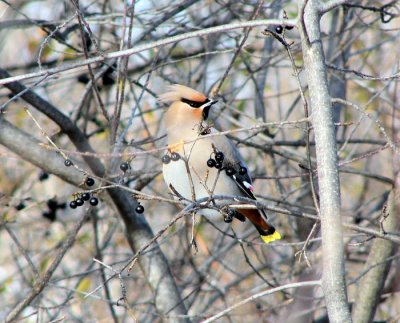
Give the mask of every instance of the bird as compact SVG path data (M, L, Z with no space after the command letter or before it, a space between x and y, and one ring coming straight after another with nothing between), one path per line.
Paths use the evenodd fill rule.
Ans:
M218 131L207 123L210 109L217 101L211 99L202 93L183 85L175 84L168 87L166 92L158 96L159 101L168 105L164 118L168 144L168 148L162 158L163 177L166 184L175 197L192 201L211 197L217 195L225 195L245 197L255 200L254 189L248 168L242 156L232 141L224 135L220 135ZM211 219L223 216L225 222L231 222L235 218L243 222L247 219L253 224L259 233L262 240L266 243L281 239L280 233L268 222L266 214L263 210L235 207L235 209L229 208L229 201L217 200L197 212Z

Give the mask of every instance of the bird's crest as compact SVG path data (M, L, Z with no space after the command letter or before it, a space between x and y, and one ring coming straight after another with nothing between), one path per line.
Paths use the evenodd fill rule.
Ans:
M175 84L168 87L168 91L163 94L160 95L158 99L162 102L167 103L173 102L176 101L180 101L184 99L197 102L205 102L207 98L205 95L191 88L182 85L176 84Z

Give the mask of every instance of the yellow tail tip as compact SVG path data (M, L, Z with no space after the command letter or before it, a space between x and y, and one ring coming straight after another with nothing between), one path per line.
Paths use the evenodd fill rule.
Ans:
M280 232L276 231L272 234L267 236L263 236L261 235L262 240L267 244L274 241L282 239L281 238Z

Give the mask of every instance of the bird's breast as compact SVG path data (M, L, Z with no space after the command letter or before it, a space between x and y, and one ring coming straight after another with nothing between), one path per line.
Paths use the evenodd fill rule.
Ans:
M210 140L201 139L192 143L184 145L178 152L182 158L175 161L171 160L168 164L163 164L163 174L166 184L173 193L180 195L186 199L191 200L196 200L214 195L236 195L241 194L239 189L230 176L227 176L224 170L219 172L216 168L207 166L207 161L210 157L213 151ZM210 210L202 210L201 214L209 216L218 215L218 211ZM217 202L217 204L228 204L228 202L225 203Z

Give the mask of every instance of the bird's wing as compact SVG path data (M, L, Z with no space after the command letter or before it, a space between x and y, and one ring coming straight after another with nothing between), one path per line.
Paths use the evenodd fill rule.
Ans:
M241 166L246 168L246 173L242 174L238 172L231 177L235 182L236 184L246 196L254 200L256 200L256 198L254 194L253 195L254 188L252 184L250 176L248 171L247 166L244 166L245 164ZM248 210L251 211L256 211L256 212L263 220L265 227L260 227L264 230L265 230L272 226L270 226L267 221L268 218L266 213L263 209L260 209L256 210ZM243 213L243 209L239 212Z
M250 175L246 164L243 160L239 153L235 147L235 153L238 157L233 160L226 159L227 167L232 167L236 170L235 174L231 176L231 178L244 194L244 196L256 200L256 198L253 193L254 189ZM261 209L256 210L248 210L247 214L244 214L243 210L238 211L248 217L250 213L257 214L255 218L261 216L262 220L263 226L260 226L254 223L254 215L252 220L253 224L255 224L257 228L262 229L264 233L268 231L271 227L267 221L267 215L265 211ZM239 171L242 166L247 171L240 173Z
M229 145L229 150L232 152L228 156L227 162L230 162L233 166L236 172L232 177L236 184L245 194L248 197L255 200L256 199L253 193L254 189L250 175L247 165L239 151L232 141L227 138L226 139ZM245 169L245 173L240 173L239 171L241 167Z
M254 189L252 183L246 167L246 173L242 175L237 172L236 174L232 175L232 179L234 180L236 184L246 196L252 199L256 200L256 199L253 193ZM243 164L242 167L244 167Z
M254 190L248 168L244 160L239 151L236 147L232 141L225 136L216 136L211 139L213 144L217 150L221 151L224 155L224 159L223 166L227 168L229 167L234 169L236 173L230 177L236 184L244 194L244 196L255 200L256 199L253 193ZM210 127L211 133L218 133L217 129ZM246 171L243 173L238 173L242 166Z
M239 151L233 143L227 137L223 136L217 136L213 138L213 144L215 148L224 153L224 159L223 166L227 168L232 168L237 172L231 176L229 176L231 179L238 186L244 197L247 197L256 200L256 198L253 193L254 189L248 168L244 160ZM239 211L243 213L245 212L254 214L254 218L261 217L264 227L257 226L265 231L270 227L267 221L267 215L265 211L261 209L257 210L249 210L249 212L241 210ZM245 169L245 172L240 172L241 167ZM216 130L212 128L211 133L212 133ZM225 176L228 176L226 173Z

